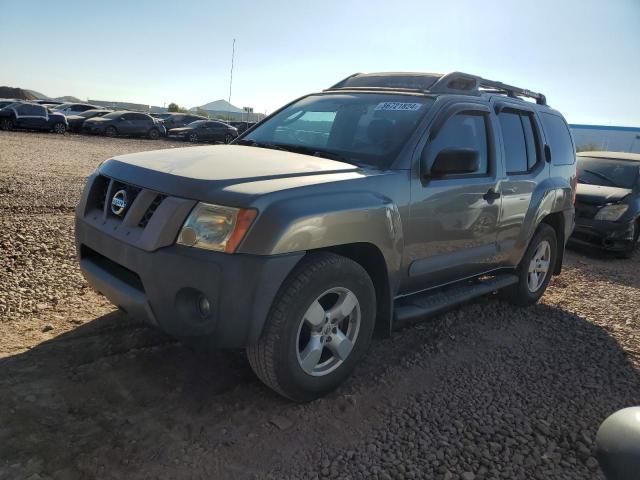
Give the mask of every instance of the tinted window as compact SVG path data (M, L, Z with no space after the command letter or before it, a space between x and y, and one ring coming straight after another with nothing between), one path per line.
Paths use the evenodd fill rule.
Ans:
M45 108L39 105L23 104L17 110L20 115L45 116Z
M419 96L364 93L310 95L288 106L262 123L238 142L275 144L289 150L312 154L317 153L332 154L347 161L374 166L386 166L394 159L433 102L431 99Z
M553 164L558 165L566 165L575 163L575 151L568 127L563 119L559 116L542 112L541 118L551 151L551 156Z
M524 172L528 170L527 159L527 151L522 122L518 113L510 112L501 112L498 116L501 128L505 153L505 160L507 173Z
M474 173L487 173L488 169L488 156L486 123L485 114L466 112L457 114L448 119L429 146L433 160L441 150L452 148L469 148L479 151L480 165L478 171Z
M521 119L525 135L527 151L527 165L529 170L537 163L538 159L539 145L537 131L535 128L533 118L528 114L522 114Z
M605 186L612 186L622 188L634 188L638 179L640 164L639 162L611 159L607 159L587 157L578 157L577 169L579 183L591 184Z

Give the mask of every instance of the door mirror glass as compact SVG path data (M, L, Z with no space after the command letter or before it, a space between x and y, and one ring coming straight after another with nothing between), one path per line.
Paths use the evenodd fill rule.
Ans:
M477 149L465 148L448 148L439 152L429 172L431 176L440 176L456 174L468 174L477 172L480 166L480 155Z

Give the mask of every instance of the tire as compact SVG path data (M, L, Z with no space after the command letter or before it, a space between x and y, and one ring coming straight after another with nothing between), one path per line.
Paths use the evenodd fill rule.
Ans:
M147 137L152 140L156 140L160 137L160 133L158 129L157 128L153 128L149 130Z
M229 134L228 133L225 137L225 144L230 144L235 138L235 137Z
M116 128L112 126L108 126L105 130L105 136L109 137L113 137L117 136L117 132Z
M333 390L349 377L355 367L364 356L370 344L376 316L375 291L370 277L359 264L347 258L327 252L310 254L301 261L282 285L271 308L261 337L257 343L246 348L251 367L262 382L281 395L296 402L311 401ZM350 311L345 317L340 311Z
M195 133L191 133L188 137L188 141L192 143L198 143L199 139L197 133L193 132Z
M640 235L640 223L636 221L633 226L633 233L632 237L633 239L624 251L620 255L621 258L628 259L632 258L634 253L637 248Z
M66 126L64 123L60 122L56 123L55 123L52 128L52 131L57 134L65 134L67 130Z
M13 120L9 118L4 118L0 120L0 129L3 130L7 131L12 129L13 127Z
M551 279L558 252L556 231L549 225L544 223L539 226L522 259L516 270L519 279L518 283L505 289L503 293L507 300L516 305L523 306L527 306L536 303L543 295ZM548 248L548 255L544 261L546 262L546 270L542 279L538 274L538 278L537 287L531 279L530 273L541 273L537 265L542 265L536 260L540 254L541 250ZM532 266L536 271L530 272ZM546 247L542 246L546 241Z

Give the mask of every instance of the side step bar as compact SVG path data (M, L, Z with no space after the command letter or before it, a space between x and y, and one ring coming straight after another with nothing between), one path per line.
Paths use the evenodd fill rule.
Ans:
M416 294L396 300L394 311L394 328L417 322L427 317L448 309L454 306L468 301L474 298L488 294L514 284L518 283L518 275L508 273L498 275L485 279L479 279L466 282L453 284L439 289Z

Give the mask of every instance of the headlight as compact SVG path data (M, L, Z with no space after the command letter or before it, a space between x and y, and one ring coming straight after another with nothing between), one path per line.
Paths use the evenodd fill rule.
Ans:
M618 220L628 209L630 207L626 204L617 204L613 205L609 205L605 206L599 210L596 214L594 218L597 220L614 221Z
M204 203L198 203L185 222L178 237L177 244L204 249L233 253L249 228L258 213L253 209L241 209L221 206Z

